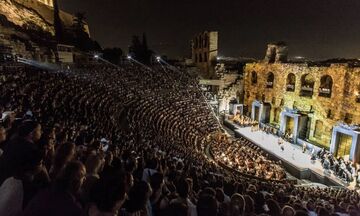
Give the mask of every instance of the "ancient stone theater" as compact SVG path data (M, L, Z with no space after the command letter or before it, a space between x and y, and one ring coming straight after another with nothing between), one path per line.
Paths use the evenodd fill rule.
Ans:
M291 137L294 143L303 144L328 149L337 156L344 156L355 162L360 161L360 129L358 125L360 120L360 69L358 60L338 60L318 62L295 62L287 61L287 47L285 43L274 43L268 45L264 61L246 64L244 77L245 95L244 104L247 108L247 114L261 123L274 128L279 135L286 135Z

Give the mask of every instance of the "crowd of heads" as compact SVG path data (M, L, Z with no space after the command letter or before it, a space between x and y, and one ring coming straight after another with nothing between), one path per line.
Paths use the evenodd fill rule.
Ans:
M250 141L244 138L234 139L228 137L224 136L218 138L222 141L215 140L212 146L213 155L217 161L222 163L234 169L239 171L241 173L264 179L271 180L284 180L286 176L285 172L281 165L280 161L276 162L268 159L268 155L263 152L259 147Z
M254 127L258 126L258 121L254 120L251 118L247 116L243 115L239 113L236 113L231 119L234 123L242 127L250 127L248 126Z
M271 215L321 215L343 214L358 215L360 197L357 192L344 189L310 189L295 186L284 180L284 174L280 164L269 160L260 149L248 141L225 138L217 121L203 97L196 80L184 71L167 67L144 68L132 65L119 68L96 65L65 71L45 71L27 67L20 67L15 71L3 69L0 73L0 110L1 114L0 139L0 215L118 215L123 216L192 215L204 216ZM223 153L228 157L227 162L222 160Z

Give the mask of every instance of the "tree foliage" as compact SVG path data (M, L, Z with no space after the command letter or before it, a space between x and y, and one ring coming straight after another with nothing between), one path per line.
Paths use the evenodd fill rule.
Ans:
M74 45L74 46L83 51L100 51L101 49L100 45L95 41L90 38L88 33L85 30L86 21L86 17L84 12L77 12L74 17L74 23L72 27L72 31L71 33L67 35L67 42Z
M114 64L118 65L122 62L121 61L123 53L123 52L120 48L116 48L117 47L113 48L107 48L102 51L103 55L102 57L108 61Z
M132 37L132 43L130 47L129 48L129 53L131 56L131 57L140 62L144 64L150 64L153 53L153 51L149 49L147 43L147 39L145 33L144 33L142 38L142 42L140 41L139 36L136 36L136 35Z

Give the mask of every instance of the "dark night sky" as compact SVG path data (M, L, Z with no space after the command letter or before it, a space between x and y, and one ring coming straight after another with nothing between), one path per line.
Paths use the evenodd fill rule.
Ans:
M290 56L300 55L313 59L320 59L337 57L354 58L360 58L360 0L207 0L73 0L59 0L60 7L64 10L71 13L79 11L86 12L87 20L90 26L90 30L93 38L100 42L103 47L119 46L126 52L132 36L146 31L150 48L160 53L173 57L188 55L190 48L189 42L193 35L204 30L219 30L219 54L226 56L241 56L263 58L267 42L283 40L288 43Z

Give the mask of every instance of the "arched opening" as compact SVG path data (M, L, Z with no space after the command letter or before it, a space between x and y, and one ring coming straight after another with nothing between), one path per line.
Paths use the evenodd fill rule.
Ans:
M266 89L267 88L273 88L274 82L274 74L271 72L270 71L267 75Z
M253 85L257 84L257 73L254 71L252 71L251 76L251 84Z
M309 74L304 74L301 78L301 87L300 96L307 97L312 97L314 89L314 86L315 82L314 77Z
M327 75L321 77L320 81L319 96L323 97L327 97L329 98L331 97L333 81L331 76Z
M287 77L287 80L286 91L293 92L295 91L296 77L293 73L289 73Z
M321 139L322 135L324 132L324 125L322 121L320 120L316 120L315 124L314 137L320 139Z
M210 36L206 35L204 37L204 47L207 48L208 46L209 37Z
M204 56L204 62L207 62L208 61L207 54L205 51Z

